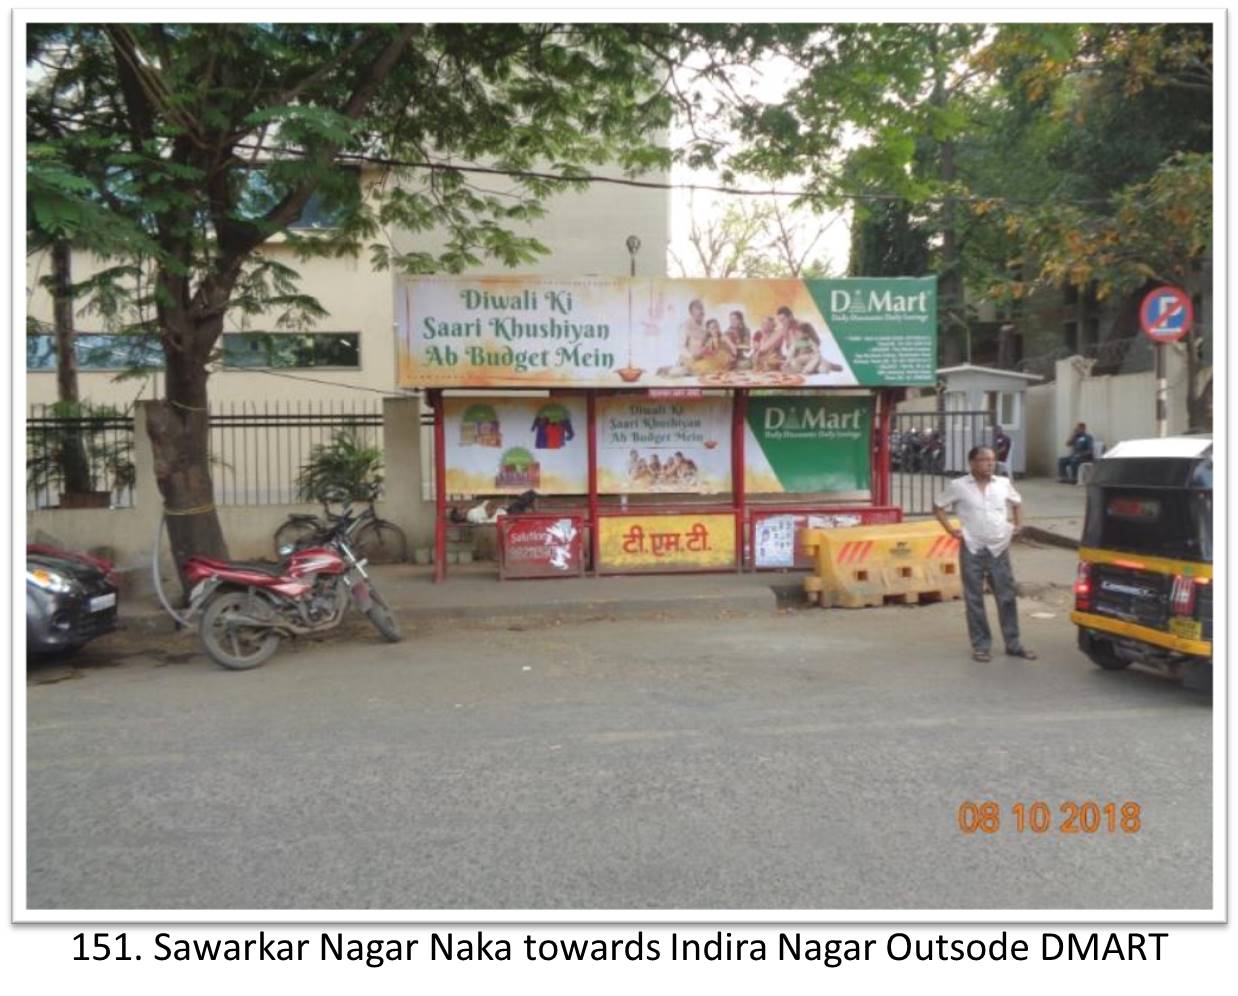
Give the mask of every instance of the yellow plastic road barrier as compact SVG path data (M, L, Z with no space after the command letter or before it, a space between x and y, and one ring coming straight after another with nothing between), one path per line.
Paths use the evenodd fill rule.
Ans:
M818 601L824 607L836 606L850 608L882 605L886 600L910 604L961 598L962 590L958 561L959 542L944 532L936 521L830 529L807 529L802 532L802 545L815 556L814 575L804 582L810 602Z

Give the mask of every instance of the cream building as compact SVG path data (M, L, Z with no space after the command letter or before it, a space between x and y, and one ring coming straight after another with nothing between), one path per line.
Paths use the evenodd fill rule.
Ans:
M373 270L368 257L299 261L277 240L263 250L293 266L301 275L300 290L316 297L328 314L305 332L281 332L260 316L249 318L247 330L269 335L246 335L236 315L229 315L225 330L222 361L214 366L208 386L212 404L355 401L395 392L395 273ZM638 275L664 276L670 228L669 191L596 182L583 192L565 192L546 201L547 214L518 233L535 237L551 251L531 265L508 270L496 264L473 271L552 276L624 276L630 272L631 258L625 242L634 234L641 242L635 261ZM131 336L108 335L99 317L88 312L88 301L76 301L80 393L83 399L125 407L135 400L160 398L163 385L159 370L138 378L116 379L129 364L125 358L144 347ZM27 258L26 285L28 314L50 333L27 337L27 403L34 405L56 401L51 296L38 282L51 265L45 253ZM400 251L437 249L435 233L387 232L391 245ZM105 264L84 253L73 254L74 282L81 281ZM381 183L380 171L366 172L363 183ZM666 182L668 174L651 174L641 179ZM487 177L487 187L501 186L501 178ZM158 363L157 347L147 354Z

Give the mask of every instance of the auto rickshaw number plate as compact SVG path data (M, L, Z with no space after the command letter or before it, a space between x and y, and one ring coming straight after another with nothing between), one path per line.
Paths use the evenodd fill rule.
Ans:
M1170 630L1176 636L1183 639L1200 640L1202 633L1202 625L1200 621L1187 618L1172 618L1170 622Z

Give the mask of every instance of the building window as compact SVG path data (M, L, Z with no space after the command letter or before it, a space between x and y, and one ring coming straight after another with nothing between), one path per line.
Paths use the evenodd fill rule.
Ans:
M122 371L136 369L163 369L164 357L158 338L150 335L102 333L76 333L73 339L77 368L82 371ZM55 339L51 334L27 335L27 370L56 370Z
M248 332L244 333L228 333L223 336L223 366L228 369L329 367L360 368L360 334L341 332L311 333L278 333Z
M997 416L999 424L1004 428L1009 429L1018 427L1020 392L998 392L997 397Z
M360 172L356 167L339 167L321 179L319 188L312 193L300 214L288 227L294 230L313 230L338 228L347 213L355 207L360 197ZM256 220L264 215L281 200L288 187L269 177L262 168L247 169L238 204L238 213L247 219Z

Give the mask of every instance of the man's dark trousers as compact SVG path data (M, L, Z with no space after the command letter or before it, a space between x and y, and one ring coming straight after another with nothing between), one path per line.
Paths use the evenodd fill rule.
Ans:
M1000 625L1007 652L1018 653L1021 649L1017 613L1015 583L1008 548L996 557L985 547L975 554L970 552L966 543L960 543L960 563L969 638L973 652L989 653L992 639L984 603L984 576L988 575L996 599Z

